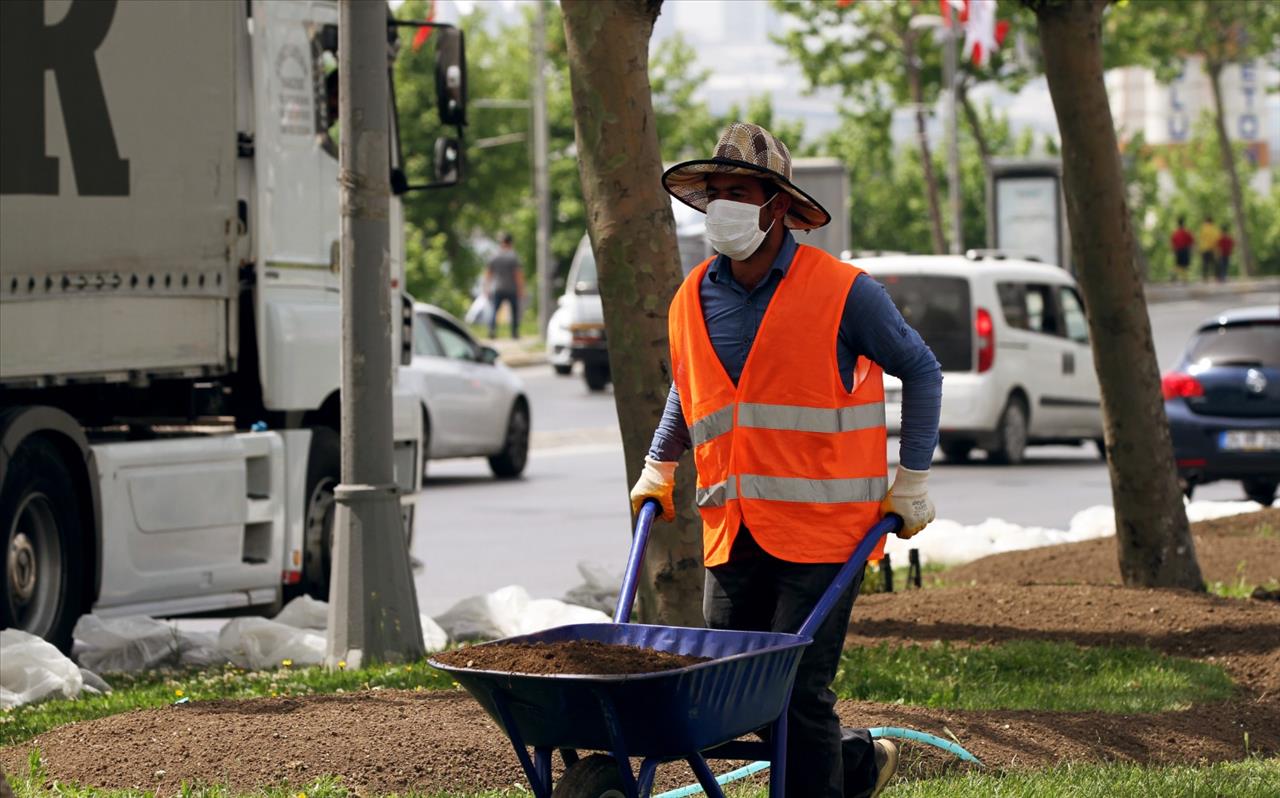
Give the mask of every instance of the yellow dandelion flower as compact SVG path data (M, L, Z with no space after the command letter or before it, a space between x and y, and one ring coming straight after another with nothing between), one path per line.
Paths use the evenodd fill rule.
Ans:
M337 667L341 670L345 670L347 664L345 660L338 660Z
M282 666L287 668L292 666L293 662L292 659L287 658L282 660Z
M175 696L180 698L184 696L184 691L179 688L174 691Z

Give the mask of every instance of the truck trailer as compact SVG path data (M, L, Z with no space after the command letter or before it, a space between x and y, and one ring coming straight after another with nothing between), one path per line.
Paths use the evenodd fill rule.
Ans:
M210 2L126 0L17 0L0 4L0 522L4 556L0 626L22 628L66 648L79 615L227 613L268 610L295 594L327 595L334 486L339 483L340 229L336 120L337 8L335 0ZM396 477L410 530L413 494L420 488L422 414L415 398L397 393L393 400ZM390 216L393 308L404 307L402 211L394 196ZM407 345L406 316L389 320L396 348ZM397 50L397 25L389 24L389 53Z

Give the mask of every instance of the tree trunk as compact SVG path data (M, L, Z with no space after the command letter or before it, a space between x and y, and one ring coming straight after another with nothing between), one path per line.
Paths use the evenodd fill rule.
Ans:
M942 215L940 206L938 181L934 172L927 134L925 113L919 69L915 52L915 33L908 33L903 36L903 43L906 59L909 85L915 112L918 142L920 149L930 215L931 235L934 254L945 254L948 249L943 229Z
M628 484L619 488L619 501L638 477L671 383L666 310L682 278L670 198L661 185L662 167L648 76L648 47L661 0L564 0L562 8L570 70L577 152L590 236L597 260L616 405L622 433ZM692 502L695 470L687 457L676 483L677 519L673 526L660 522L648 544L640 609L647 622L702 626L702 524Z
M1209 75L1214 105L1214 119L1219 143L1223 169L1228 175L1237 240L1239 245L1240 261L1243 275L1248 278L1258 272L1248 230L1241 185L1232 147L1227 133L1220 83L1222 64L1209 62L1205 65Z
M968 96L966 80L960 80L957 91L959 100L968 125L975 140L984 168L988 166L992 155L985 134L980 116Z
M1131 218L1126 202L1117 142L1103 79L1100 19L1106 0L1080 0L1068 4L1038 6L1037 15L1048 83L1062 139L1063 177L1073 254L1086 305L1096 370L1101 387L1121 575L1128 586L1204 588L1179 488L1142 283L1134 266Z

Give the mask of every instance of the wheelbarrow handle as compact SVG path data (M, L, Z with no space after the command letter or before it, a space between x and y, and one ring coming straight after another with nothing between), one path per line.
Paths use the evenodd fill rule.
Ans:
M798 632L800 636L812 638L835 604L852 582L857 572L861 569L881 538L901 528L902 520L898 515L888 515L869 530L820 599ZM614 623L628 623L638 587L639 577L652 524L662 508L657 501L651 499L644 502L638 515L630 553L614 615Z
M628 623L638 587L639 577L652 524L661 509L660 502L650 499L643 503L638 515L630 553L614 615L614 623Z
M883 537L900 529L903 522L902 517L891 513L871 527L864 536L849 559L842 567L833 581L823 594L797 633L801 637L812 639L837 602L852 583L857 573L862 569L871 553Z

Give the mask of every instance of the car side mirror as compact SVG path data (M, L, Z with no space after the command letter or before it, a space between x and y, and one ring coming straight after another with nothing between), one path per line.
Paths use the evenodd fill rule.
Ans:
M499 353L493 347L487 346L483 346L480 350L480 354L479 358L481 363L492 365L496 363L499 359Z
M438 113L442 124L454 126L466 125L467 82L463 31L453 27L440 27L435 31L438 36L435 69L435 77Z

